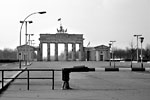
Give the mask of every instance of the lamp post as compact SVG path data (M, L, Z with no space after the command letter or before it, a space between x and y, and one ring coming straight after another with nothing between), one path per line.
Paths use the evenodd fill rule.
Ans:
M33 34L28 34L29 36L29 41L28 39L29 46L31 41L30 36L31 36L35 35Z
M135 49L131 48L131 69L132 67L133 55L134 50Z
M20 23L24 23L25 22L25 38L26 36L25 43L25 65L27 65L28 59L27 44L28 44L27 41L27 36L29 35L27 31L27 24L29 23L30 24L34 22L31 21L20 21Z
M20 40L20 47L21 45L21 33L23 25L27 18L31 16L31 15L38 14L45 14L46 12L47 11L43 11L41 12L35 12L30 14L26 17L25 18L23 21L22 25L21 23L20 32L20 38L19 36ZM19 59L19 68L21 68L21 59ZM21 56L20 52L19 55ZM20 56L20 58L21 58L21 57Z
M112 46L112 58L114 62L114 67L115 69L115 65L114 54L113 46L114 42L117 42L115 41L110 41Z
M110 66L111 68L111 53L110 51L110 56L109 60ZM111 45L113 44L109 43L109 48L111 48Z
M34 45L33 41L35 40L30 40L31 42L31 46L35 46Z
M20 32L20 47L21 45L21 33L23 25L27 18L31 16L31 15L38 14L45 14L46 12L47 11L44 11L40 12L35 12L30 14L26 17L25 18L23 21L22 25L21 23Z
M24 23L25 22L25 27L26 25L25 30L26 30L25 35L26 36L25 43L27 46L27 35L30 35L28 34L27 33L27 23L31 24L32 22L33 24L33 21L20 21L20 23Z
M138 57L139 59L138 54L138 37L143 36L141 35L135 35L133 36L137 38L137 63L138 61Z
M141 68L143 68L143 58L142 49L142 45L144 38L145 37L140 37L141 43Z
M31 63L30 62L30 60L32 61L33 60L32 57L33 59L31 52L29 48L27 52L26 51L27 57L27 62ZM26 47L28 43L29 47L30 49L30 36L33 36L35 34L27 34L29 37L28 42L26 43ZM30 57L32 58L30 59L29 57ZM27 47L26 48L27 50ZM30 55L31 55L32 56L30 56ZM27 64L27 63L26 62L26 64Z

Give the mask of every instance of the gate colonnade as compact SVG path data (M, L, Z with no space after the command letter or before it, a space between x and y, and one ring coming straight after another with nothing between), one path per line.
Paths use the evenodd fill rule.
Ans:
M82 61L84 60L83 43L83 34L73 34L61 33L57 33L55 34L40 34L39 42L40 40L39 48L38 57L38 61L42 61L43 59L43 44L46 43L47 45L47 61L50 61L51 60L50 55L50 44L53 44L51 43L55 44L55 61L58 61L58 44L63 43L64 45L64 55L65 61L68 61L68 44L72 44L72 60L75 61L76 59L76 44L79 44L79 60Z

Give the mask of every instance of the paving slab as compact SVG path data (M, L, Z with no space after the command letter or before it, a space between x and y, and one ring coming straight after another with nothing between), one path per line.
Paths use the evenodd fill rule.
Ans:
M4 80L3 84L3 88L2 85L2 71L0 71L0 92L4 92L2 91L15 79L4 79L3 82ZM21 71L4 71L4 78L14 78L18 76L20 73L21 75ZM12 64L8 63L10 64L2 64L0 67L0 69L17 69L20 67L15 67L19 65L17 64ZM21 69L25 69L27 67L23 66L22 67Z
M37 80L30 80L30 90L27 90L27 80L23 79L17 79L13 82L11 84L5 92L0 96L0 100L149 100L150 98L150 94L149 96L150 90L150 73L148 72L78 72L80 73L76 72L70 74L70 86L74 89L70 90L61 90L62 81L61 79L61 75L62 73L60 71L55 73L55 90L51 89L52 84L52 80L43 80L45 79ZM27 67L30 68L53 68L58 69L66 67L72 67L76 65L86 65L90 67L95 67L99 68L105 66L106 62L98 62L100 63L94 62L35 62L30 66ZM51 76L50 72L34 72L30 73L32 77L36 77ZM25 72L18 77L26 77L27 73Z

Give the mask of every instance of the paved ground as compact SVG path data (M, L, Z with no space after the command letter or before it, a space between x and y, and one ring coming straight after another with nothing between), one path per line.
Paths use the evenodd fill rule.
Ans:
M0 69L18 69L19 67L18 63L0 63ZM22 71L4 71L4 77L7 78L14 78L18 76L21 72ZM5 87L8 85L6 84L12 83L10 82L14 80L12 79L4 79L4 81L3 86ZM2 85L2 71L0 71L0 92L3 90ZM22 69L23 69L26 67L22 65Z
M28 92L27 87L27 80L23 80L19 79L14 81L3 94L0 95L0 100L149 100L150 98L150 72L90 72L71 73L71 75L70 86L74 89L70 90L61 90L61 83L62 85L61 76L61 72L56 72L55 75L55 90L51 90L51 80L30 80L30 89ZM89 67L98 67L96 68L103 67L108 67L110 63L106 62L35 62L28 68L53 68L57 69L67 67L72 67L76 65L85 65ZM41 76L39 77L47 76L51 76L51 73L47 72L41 73L43 72L34 72L30 73L32 77ZM129 68L130 63L122 64L118 63L119 66L125 67L126 64ZM26 77L26 71L19 76L22 77ZM135 67L140 67L140 64L134 64ZM145 64L146 67L149 67L149 65Z

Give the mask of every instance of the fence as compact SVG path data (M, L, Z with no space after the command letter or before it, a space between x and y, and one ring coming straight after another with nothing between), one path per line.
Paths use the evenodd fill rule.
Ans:
M14 79L12 80L17 79L27 79L27 90L29 90L30 81L28 80L33 79L52 79L52 90L54 90L54 72L56 71L60 71L62 70L52 69L0 69L0 70L2 73L2 88L4 88L4 79ZM26 70L27 74L27 77L15 77L17 78L4 77L4 72L6 71L20 71L25 72ZM52 77L30 77L30 72L32 71L51 71L52 73Z
M82 66L78 66L73 68L56 69L0 69L0 70L2 73L2 89L4 86L4 79L27 79L27 90L29 90L30 80L31 79L51 79L52 81L52 90L54 90L54 72L57 71L63 71L63 74L62 80L63 80L65 83L65 80L64 80L63 79L66 79L67 79L66 83L68 81L68 86L69 84L68 78L69 80L69 73L72 72L82 72L95 71L99 71L97 72L104 71L150 71L150 68L90 68ZM24 72L26 71L27 73L27 77L16 77L14 78L4 77L4 72L6 71L19 71ZM30 72L33 71L43 71L41 72L46 71L51 71L52 73L52 77L30 77Z

